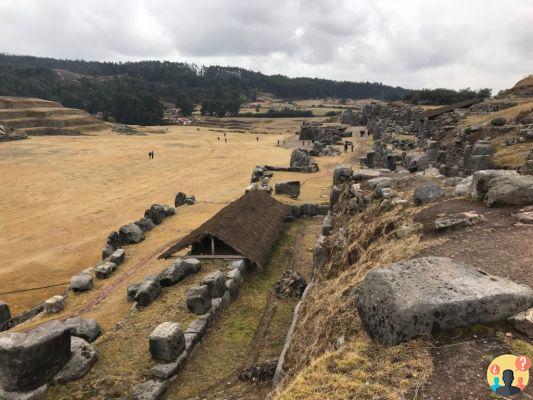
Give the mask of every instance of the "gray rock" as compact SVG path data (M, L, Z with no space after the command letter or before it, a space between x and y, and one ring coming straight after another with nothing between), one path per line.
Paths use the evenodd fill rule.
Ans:
M301 207L300 205L290 205L291 209L291 215L295 218L299 218L302 216L302 212Z
M214 310L211 307L210 310L206 313L199 316L199 319L204 319L206 322L208 327L213 325L214 322L216 317Z
M473 211L467 212L462 212L445 215L436 219L434 223L437 231L442 231L446 230L453 229L475 225L485 220L485 218L480 214Z
M444 188L437 185L424 185L416 188L413 196L413 200L416 205L419 205L429 203L435 201L444 196Z
M305 279L301 274L296 271L290 270L286 270L283 274L282 278L276 283L275 288L275 292L277 297L282 299L295 298L300 298L307 287L307 283Z
M363 170L358 170L354 172L353 176L353 180L356 182L360 182L379 177L381 176L381 172L379 170L371 169L361 169Z
M142 383L133 386L131 393L133 400L160 400L168 388L168 382L165 380L161 381L155 380L149 380Z
M175 197L175 206L176 208L186 204L187 195L186 194L182 192L178 192Z
M195 345L199 340L198 334L194 333L186 333L184 334L185 340L185 351L189 354L190 354Z
M244 276L247 268L247 265L246 260L238 260L236 261L232 261L230 265L230 269L237 269L242 273L240 274Z
M119 248L122 244L121 238L119 233L114 231L108 235L106 243L112 246L114 251L115 248Z
M149 349L151 356L155 359L170 362L175 360L185 349L185 341L184 334L179 324L174 322L164 322L155 328L149 336Z
M378 178L369 179L369 180L365 182L365 186L373 190L376 190L385 188L389 188L393 186L394 186L394 179L389 177L380 177Z
M228 308L231 302L231 296L229 290L226 290L226 291L222 297L221 296L222 302L222 304L221 305L223 309Z
M509 323L517 330L526 335L529 339L533 339L533 307L527 310L519 313L513 316L508 319Z
M328 214L330 210L330 209L329 205L317 205L316 211L316 215L319 215L324 216Z
M323 235L318 238L313 251L313 271L321 269L326 263L329 259L329 255L328 251L324 245L324 241L327 238Z
M189 288L187 292L187 299L186 301L188 309L195 314L200 315L206 313L211 307L211 297L209 294L208 288L205 284L201 286Z
M175 262L171 265L161 272L160 277L159 276L161 286L165 287L167 286L171 286L179 282L185 278L189 274L187 268L181 260Z
M317 208L316 204L306 203L301 206L302 214L304 215L311 216L315 216L317 213Z
M75 292L82 292L90 290L93 288L93 279L92 275L83 273L81 273L72 277L70 281L70 288Z
M287 181L289 182L284 182L276 183L275 186L275 194L281 194L288 195L292 198L296 199L299 196L300 192L300 181Z
M322 235L327 236L330 234L333 228L333 217L330 215L326 215L324 218L322 230Z
M330 194L330 209L333 210L340 198L342 192L341 188L335 185L335 186L332 187Z
M139 306L147 306L153 302L161 293L161 287L159 281L159 277L156 275L147 275L143 280L139 286L135 296L135 300Z
M497 177L508 176L516 176L519 174L515 171L505 170L482 170L475 172L472 176L472 182L468 191L468 193L474 200L482 201L485 197L489 189L489 185L491 181Z
M144 241L145 237L142 230L134 223L129 223L131 224L123 225L119 230L119 235L121 243L128 244L135 244Z
M472 175L471 175L467 177L458 182L455 186L454 191L454 196L464 196L468 194L469 193L469 189L472 183L473 177Z
M357 291L357 308L366 330L374 340L389 345L397 344L417 336L468 325L483 324L505 319L518 312L528 309L533 303L533 290L527 286L517 284L504 278L493 276L460 262L448 258L436 257L425 257L401 262L369 271Z
M201 263L198 259L194 258L187 258L182 261L182 263L188 274L195 274L199 272L201 268Z
M134 222L141 230L144 233L153 229L154 227L155 229L155 225L151 219L143 217L139 220Z
M507 121L506 118L502 117L496 117L491 120L491 125L496 126L502 126L506 125Z
M135 283L127 286L127 301L134 301L135 299L135 297L140 286L140 283Z
M212 298L216 298L222 296L226 290L225 285L225 279L224 275L221 271L217 271L210 274L205 277L202 281L202 285L207 286L209 295Z
M233 279L229 279L225 281L225 286L228 292L229 292L232 299L236 299L238 297L240 285L235 281Z
M194 205L196 203L196 199L194 195L190 195L192 196L187 196L186 200L186 204L189 205Z
M1 324L11 319L11 315L10 310L8 304L2 301L0 301L0 324Z
M226 278L235 280L239 285L242 284L243 280L243 277L239 269L235 268L236 269L232 269L226 273ZM224 292L226 291L224 286ZM224 285L225 283L225 278L224 280Z
M115 249L111 244L107 243L106 243L103 248L102 253L102 257L101 255L102 260L103 260L109 257L115 250Z
M337 185L345 182L349 180L353 174L353 170L351 165L340 165L336 167L335 167L333 175L333 185Z
M6 333L0 336L0 387L4 390L10 392L25 392L32 391L42 386L68 362L71 356L71 341L70 330L65 324L58 321L52 321L26 333Z
M64 308L65 307L66 297L61 295L55 295L48 299L44 302L44 308L43 312L47 314L53 314L61 312Z
M145 210L144 217L152 220L154 224L158 225L162 223L162 222L166 216L166 214L165 210L163 206L158 204L153 204L149 209Z
M211 304L212 304L210 312L214 315L215 319L216 318L222 310L222 298L216 298L211 300Z
M125 250L121 248L116 250L115 250L110 257L109 261L112 263L116 264L116 266L120 265L123 263L125 256Z
M207 328L207 322L205 319L201 318L197 318L189 325L185 333L194 334L196 335L197 342L201 340L204 336L206 332Z
M4 391L0 386L0 399L3 400L44 400L48 386L49 385L45 384L44 385L34 390L27 392L10 392Z
M81 338L75 336L71 338L71 350L72 354L70 359L64 367L52 378L51 382L58 384L62 384L79 379L86 374L98 359L98 355L97 353L88 342Z
M81 338L90 343L94 342L101 334L101 328L97 321L92 319L85 319L78 317L67 318L64 322L66 326L71 329L72 335Z
M484 200L487 205L491 207L497 206L514 205L526 205L533 204L533 176L529 175L519 175L515 176L503 176L495 178L489 182L489 189Z
M109 262L107 262L102 265L97 266L95 271L95 275L97 279L107 279L116 269L116 264Z
M165 213L166 218L167 217L175 215L175 208L167 205L164 205L162 206Z
M177 374L184 366L187 360L188 355L187 351L183 351L177 358L174 362L169 363L165 364L158 364L154 366L151 370L151 374L153 378L161 380L167 380L171 378Z

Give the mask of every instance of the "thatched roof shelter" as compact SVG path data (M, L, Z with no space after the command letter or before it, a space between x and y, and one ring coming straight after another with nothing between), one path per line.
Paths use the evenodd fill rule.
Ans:
M239 199L232 202L221 210L214 216L199 227L169 247L159 258L170 258L174 253L192 245L192 253L203 254L203 249L212 254L237 254L249 259L257 265L262 266L269 251L276 240L282 228L283 223L289 212L289 207L276 200L264 191L249 191Z

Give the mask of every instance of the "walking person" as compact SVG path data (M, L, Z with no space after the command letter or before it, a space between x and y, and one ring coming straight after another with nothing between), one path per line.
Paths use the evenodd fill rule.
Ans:
M355 151L354 150L354 145L355 144L351 143L351 152Z
M348 147L348 143L346 142L344 142L344 152L347 152Z
M256 137L256 141L258 142L259 141L259 137Z

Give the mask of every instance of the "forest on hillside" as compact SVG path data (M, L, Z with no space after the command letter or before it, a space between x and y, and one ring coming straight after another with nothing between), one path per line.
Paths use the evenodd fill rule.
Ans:
M386 100L400 100L410 91L399 87L386 86L380 83L338 81L313 78L291 78L281 75L268 75L236 67L209 66L203 67L188 63L151 61L116 63L32 57L0 54L0 95L37 97L60 102L66 106L84 109L91 113L101 112L122 123L151 124L160 123L163 113L162 101L173 103L188 112L194 104L202 103L204 112L217 115L234 114L242 102L254 100L259 93L270 93L279 98L290 100L310 98L350 98L354 99L371 98ZM65 70L60 75L55 70Z

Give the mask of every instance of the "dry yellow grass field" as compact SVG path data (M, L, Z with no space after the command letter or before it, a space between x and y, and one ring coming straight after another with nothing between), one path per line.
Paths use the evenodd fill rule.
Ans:
M138 281L146 274L161 271L165 262L155 259L165 244L189 232L214 214L227 203L241 196L247 184L253 167L261 164L288 165L292 146L297 144L294 133L298 130L300 119L252 121L254 132L272 133L268 135L237 133L226 130L187 126L138 128L147 135L127 136L106 131L78 137L34 137L27 140L0 144L0 176L2 191L0 199L0 256L3 261L0 271L0 293L67 282L72 275L98 262L107 234L124 224L138 219L152 203L173 204L174 195L179 191L197 195L198 204L179 208L176 214L148 233L145 242L126 248L127 260L121 267L121 272L104 281L96 281L95 290L88 293L69 297L66 311L59 317L85 310L87 316L97 318L104 327L111 327L130 307L125 300L125 288L130 283ZM303 186L300 201L326 202L332 168L343 160L342 156L318 159L322 169L318 174L274 173L273 183L288 179L301 179ZM55 294L64 292L64 285L52 288L28 291L0 296L11 308L14 315ZM85 306L99 291L111 285L113 289L107 298L87 311ZM155 150L155 160L149 160L147 152ZM38 317L31 325L42 322L46 317ZM228 144L223 141L223 131L227 132ZM286 138L286 146L277 146L278 138L282 144Z

